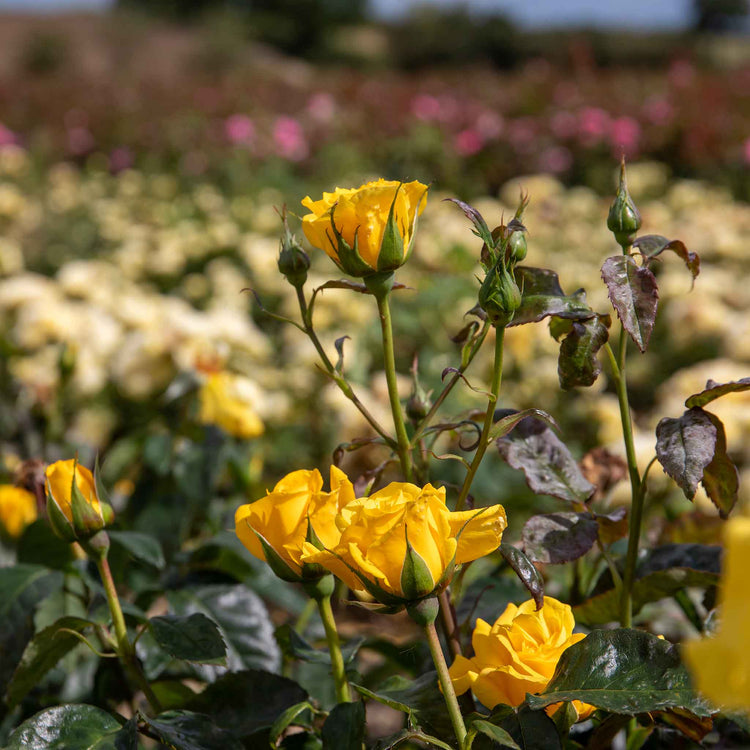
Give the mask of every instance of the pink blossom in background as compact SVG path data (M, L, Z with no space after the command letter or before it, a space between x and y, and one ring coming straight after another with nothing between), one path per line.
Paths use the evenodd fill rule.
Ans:
M673 120L674 114L674 107L667 98L654 96L649 98L643 105L643 113L646 119L651 123L658 126L663 126L668 124Z
M18 140L14 132L5 126L0 122L0 148L5 146L17 144Z
M322 123L330 122L336 114L336 105L334 97L330 94L326 92L317 92L310 97L306 106L309 115L315 120Z
M538 161L538 167L541 171L555 174L559 174L568 170L573 165L573 157L569 149L563 146L556 146L545 149L540 155Z
M93 135L88 128L79 126L72 127L67 130L67 148L69 153L74 156L82 156L87 154L95 148L95 140Z
M233 144L247 146L251 144L255 137L255 128L253 122L247 115L241 114L233 114L226 119L224 123L224 132L228 141Z
M504 128L504 119L498 114L491 111L485 111L477 118L475 126L479 134L487 141L494 140L501 136Z
M641 132L641 128L638 122L632 117L626 116L612 120L609 137L615 156L626 155L631 155L637 150L640 140Z
M552 115L550 122L550 129L553 135L559 139L567 139L574 136L578 129L578 121L573 113L566 111L559 111Z
M484 145L484 140L480 133L475 128L467 128L458 133L454 138L453 144L456 152L462 156L470 156L480 151Z
M610 116L605 110L595 107L586 107L580 111L578 124L579 138L584 145L594 145L602 140L607 134L610 128Z
M109 156L109 167L111 172L116 174L132 167L134 162L134 157L132 152L128 147L121 146L113 149Z
M458 100L449 95L441 95L438 100L439 104L438 119L443 123L451 123L457 118L463 109L459 104Z
M298 121L294 118L282 116L275 121L273 129L273 138L277 153L280 156L291 161L300 161L306 158L309 154L309 146L302 128Z
M433 96L425 94L419 94L411 101L411 111L417 119L424 121L430 121L438 119L440 114L440 104L437 98Z

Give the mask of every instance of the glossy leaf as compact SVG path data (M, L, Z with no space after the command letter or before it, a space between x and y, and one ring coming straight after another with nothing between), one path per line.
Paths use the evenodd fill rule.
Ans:
M310 718L313 707L309 701L303 701L288 708L275 720L270 729L269 740L272 745L276 746L280 737L290 725L301 726L310 726ZM303 722L294 720L303 715L307 720Z
M583 504L592 496L596 488L583 475L568 448L546 425L535 419L525 419L517 425L513 432L497 441L497 447L502 458L513 468L522 470L529 488L537 494L550 495L569 502Z
M230 732L217 726L208 715L180 710L163 712L154 718L143 717L144 722L154 736L167 746L176 750L242 750L244 745Z
M68 704L47 709L36 714L21 724L12 734L5 750L74 750L123 750L129 746L122 742L127 739L127 734L118 736L124 729L112 715L101 709L93 706L80 704Z
M704 471L701 482L707 494L719 511L722 518L727 519L738 499L739 485L739 474L737 468L728 455L725 429L723 424L717 416L708 412L704 412L716 429L716 439L713 458Z
M496 746L501 747L511 748L515 750L521 750L520 746L515 741L508 731L485 720L479 719L472 721L468 729L467 748L471 748L475 737L480 734L490 738Z
M65 569L74 559L72 545L59 537L53 532L50 524L45 520L39 519L26 528L18 543L17 554L17 561L21 563L40 565L57 570Z
M306 691L295 682L276 674L259 670L246 670L228 673L209 685L188 704L187 709L210 715L218 726L228 730L238 737L247 737L265 729L269 729L284 712L292 706L309 700Z
M170 615L154 617L148 621L155 639L161 648L175 658L193 662L226 665L226 647L216 623L202 613L195 613L185 616Z
M3 568L0 577L0 685L7 685L28 642L34 633L33 615L36 607L43 599L61 586L63 578L62 573L37 565L22 564L11 567Z
M361 750L365 737L365 710L363 701L340 703L333 708L322 727L323 750Z
M632 247L638 250L642 253L650 260L657 257L666 250L671 250L684 261L694 280L700 274L700 260L698 255L694 252L689 251L685 245L681 240L670 240L665 237L658 235L645 235L639 237L633 242Z
M531 421L536 420L540 423L545 423L554 429L559 430L559 427L553 417L546 412L539 409L531 408L522 411L502 410L496 410L493 415L494 423L488 436L488 442L504 437L517 427L521 422L527 419Z
M516 547L508 543L503 542L500 546L499 550L504 559L513 570L532 596L535 602L538 611L543 605L544 593L544 582L541 575L526 554Z
M707 381L705 389L699 393L691 396L686 400L685 405L687 408L702 407L714 400L724 395L731 393L745 391L750 389L750 377L735 381L719 384L712 380Z
M167 592L167 598L175 614L184 615L199 613L206 615L215 622L226 646L226 662L229 669L258 668L274 671L279 668L281 655L273 634L273 627L267 610L261 599L247 587L241 584L216 584L195 586ZM206 680L213 680L222 668L208 665L195 665L195 669Z
M685 709L698 716L708 716L713 712L706 702L693 691L688 672L681 661L677 647L651 634L629 628L622 628L614 630L596 630L563 652L553 677L546 689L541 695L527 695L527 703L534 708L541 708L560 701L579 700L610 712L630 715L673 708Z
M658 302L658 287L653 273L646 266L638 266L631 256L621 255L608 258L602 266L602 277L608 289L608 295L625 329L643 353L646 349L654 326Z
M81 642L71 631L80 633L93 624L90 620L69 616L59 619L51 625L38 632L26 647L7 688L5 700L9 709L18 704L41 679L64 656Z
M540 321L546 317L555 316L566 319L577 320L585 320L596 316L587 303L585 293L582 289L569 296L565 295L560 286L557 274L550 270L522 266L518 266L514 271L515 280L522 293L521 305L516 311L509 327Z
M599 315L598 316L584 321L573 321L570 331L561 343L558 364L558 375L561 388L567 390L579 386L587 387L593 385L601 371L601 365L597 356L599 351L609 338L609 330Z
M688 499L692 500L706 468L714 458L717 435L717 428L706 412L696 407L688 410L679 418L663 418L656 427L656 454L664 470L680 487Z
M559 512L550 514L532 516L524 526L522 534L524 549L529 558L535 561L554 564L569 562L585 555L597 540L598 532L597 521L590 515L585 513Z
M128 554L137 560L157 569L163 569L166 563L160 543L156 538L144 533L127 531L107 531L113 545L122 547Z
M522 705L517 711L506 707L494 711L488 720L506 730L519 747L525 750L560 750L562 747L556 726L550 717L542 710L533 710L528 706Z

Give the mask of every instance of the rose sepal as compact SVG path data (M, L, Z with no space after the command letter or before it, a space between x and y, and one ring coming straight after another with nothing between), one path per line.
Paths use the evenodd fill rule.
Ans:
M407 601L416 601L428 596L435 590L435 582L431 572L426 562L410 543L408 536L408 527L405 526L406 552L403 563L400 582L401 589Z

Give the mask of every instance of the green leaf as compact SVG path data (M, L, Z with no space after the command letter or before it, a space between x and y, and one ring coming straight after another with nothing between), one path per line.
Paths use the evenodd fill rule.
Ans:
M314 710L312 704L308 701L303 701L286 709L274 722L270 731L269 740L272 746L276 746L280 737L289 726L293 724L296 726L310 726L310 713ZM299 715L305 715L305 722L294 722Z
M170 615L153 617L149 621L155 639L162 648L173 657L187 661L226 666L226 648L216 623L200 612L184 616Z
M56 622L37 633L26 647L7 688L5 700L9 710L20 702L48 671L56 665L58 661L81 642L73 633L61 631L62 628L80 633L93 624L90 620L70 616L60 618Z
M62 573L37 565L21 564L13 567L3 568L0 577L0 685L6 685L21 657L26 645L34 633L33 615L36 607L42 599L61 587L63 579Z
M525 419L533 420L535 419L547 424L554 429L560 429L553 417L546 412L539 409L531 408L522 411L502 410L496 410L493 416L494 423L488 436L488 442L504 437Z
M332 709L322 728L323 750L361 750L365 736L365 710L363 702L340 703Z
M738 499L739 485L739 474L737 468L728 455L725 429L723 424L719 418L710 412L704 412L716 429L716 439L713 458L704 471L701 482L707 494L719 511L721 517L727 519Z
M378 740L373 747L373 750L391 750L408 741L415 740L425 744L429 748L441 748L441 750L455 750L452 746L433 736L417 730L405 729L398 733L389 737Z
M587 305L585 291L581 289L569 296L565 295L560 286L557 274L550 270L521 266L514 268L515 281L522 292L521 306L515 311L513 320L509 323L509 327L540 321L546 317L555 316L565 319L582 320L592 318L597 314Z
M478 733L487 736L495 743L501 747L511 748L515 750L522 750L510 734L504 729L485 720L480 719L472 721L468 731L468 741L467 748L471 748L474 738Z
M703 477L704 471L714 458L717 439L717 428L706 412L697 407L687 410L679 419L663 418L656 427L656 455L664 470L680 487L689 500L693 499L698 484Z
M550 717L548 717L544 711L532 710L529 706L523 705L516 710L509 709L505 707L493 712L489 719L490 723L498 725L505 730L522 750L561 750L562 747L556 726Z
M603 321L601 316L597 316L588 320L572 323L571 330L561 343L558 364L558 375L561 388L567 390L579 386L589 387L596 381L601 371L601 366L597 355L602 346L606 343L609 337L608 327Z
M533 708L542 708L556 702L578 700L611 712L631 715L672 708L685 709L698 716L709 716L713 710L693 690L688 672L681 662L677 648L668 642L648 633L628 628L621 628L616 630L596 630L563 652L551 681L542 695L527 695L527 702Z
M27 527L20 539L17 550L17 559L19 563L23 563L40 565L57 570L65 569L74 559L73 550L71 544L59 538L53 531L49 523L44 520L39 519Z
M560 512L548 514L532 516L523 527L522 535L525 552L531 560L545 563L558 564L569 562L586 554L597 541L598 525L592 515L585 513Z
M229 730L237 737L247 737L261 730L268 730L282 714L292 706L309 700L309 696L301 686L291 680L262 670L246 670L238 672L230 672L209 685L187 705L190 710L209 714L218 726Z
M673 595L687 587L705 588L716 585L719 580L721 547L696 544L671 544L651 549L639 562L633 587L633 611L636 615L644 605ZM607 571L605 582L608 590L601 592L601 586L597 586L597 594L573 609L576 621L590 625L599 625L619 620L620 596L612 586L612 581Z
M700 260L697 254L688 250L682 241L678 240L671 240L659 235L645 235L639 237L632 243L632 247L637 249L645 255L650 260L656 257L666 250L671 250L683 260L686 266L691 273L693 280L700 274Z
M519 549L508 543L503 542L500 546L499 550L504 559L513 570L532 596L536 604L537 611L543 606L544 590L544 583L543 578L530 559Z
M601 275L608 289L608 295L625 329L643 353L646 349L654 326L658 302L658 289L656 280L652 272L646 266L638 266L632 256L621 255L608 258L602 266Z
M275 634L276 639L283 653L287 658L296 659L311 663L330 665L331 661L330 653L327 647L323 649L317 649L298 634L291 625L285 624L276 629ZM350 664L364 641L364 637L359 637L351 640L342 647L342 654L345 664Z
M454 736L453 728L446 710L443 697L438 687L436 672L431 671L411 680L398 675L388 678L379 688L371 690L363 686L352 683L352 687L364 696L375 700L407 714L416 725L439 738L451 740Z
M239 584L217 584L192 586L167 592L167 598L174 613L179 615L204 614L215 622L226 646L227 665L231 671L246 668L260 668L275 671L280 667L280 651L274 637L274 629L267 610L261 599L246 586ZM218 673L216 667L208 665L193 667L207 681L214 679Z
M712 380L707 381L705 389L699 393L691 396L686 400L685 405L687 408L702 407L714 400L726 394L743 391L750 389L750 377L736 381L720 384Z
M210 716L183 710L174 710L161 713L155 718L143 717L143 721L155 736L162 742L175 750L243 750L243 744L230 732L215 725Z
M122 741L127 738L128 732L122 733L123 729L118 721L108 713L94 706L79 704L70 704L53 707L40 712L25 721L13 733L5 750L121 750L130 747Z
M594 494L596 487L585 478L568 448L554 433L548 426L538 420L529 418L520 422L512 433L498 440L496 444L501 457L513 468L523 471L527 484L535 494L549 495L573 503L583 504Z
M163 569L166 565L161 545L157 539L145 533L126 531L107 531L111 541L115 545L121 547L134 558L157 569Z

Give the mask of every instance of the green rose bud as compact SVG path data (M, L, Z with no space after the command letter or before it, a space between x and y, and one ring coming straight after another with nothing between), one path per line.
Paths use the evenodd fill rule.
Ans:
M307 275L310 265L310 259L289 229L286 217L286 211L282 211L283 233L280 244L280 254L278 260L278 266L279 270L295 288L301 288L307 280Z
M624 158L621 163L619 187L614 201L610 208L607 220L607 227L613 233L618 244L625 248L632 244L642 223L640 214L628 192L625 171Z
M496 327L506 327L514 317L515 311L521 306L521 293L512 275L500 259L487 274L480 288L478 300L481 307L486 313L492 324Z

